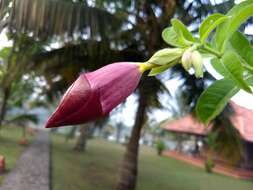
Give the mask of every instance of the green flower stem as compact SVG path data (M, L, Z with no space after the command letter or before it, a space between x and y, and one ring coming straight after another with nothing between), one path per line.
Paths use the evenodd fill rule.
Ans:
M209 47L204 45L203 47L202 45L202 49L214 55L218 58L221 58L222 56L223 55L219 52Z
M161 65L154 64L147 62L143 62L145 63L140 63L140 69L141 73L143 73L148 70L150 70L156 67L159 67Z

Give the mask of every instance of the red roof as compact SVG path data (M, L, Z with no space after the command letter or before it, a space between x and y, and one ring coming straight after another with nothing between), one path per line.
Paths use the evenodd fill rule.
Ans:
M253 111L245 108L238 105L233 102L231 102L231 104L233 107L235 111L235 114L231 119L234 125L241 135L243 139L247 140L245 141L249 141L253 142Z
M190 115L188 115L184 117L179 119L168 123L164 128L170 131L179 132L187 133L190 134L201 135L205 135L209 132L210 128L205 126Z
M239 132L242 138L247 141L253 142L253 111L245 108L238 105L233 102L231 102L232 107L234 108L235 114L231 119L234 125ZM165 129L170 131L186 133L190 134L201 135L203 136L207 134L211 129L211 125L207 126L206 126L198 121L193 117L190 115L188 115L184 117L174 121L167 123L164 127Z

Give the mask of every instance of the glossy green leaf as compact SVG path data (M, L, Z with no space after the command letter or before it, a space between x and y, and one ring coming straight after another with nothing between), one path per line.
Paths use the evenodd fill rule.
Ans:
M219 25L228 19L228 17L224 15L219 13L214 13L216 14L213 14L206 18L202 23L199 29L199 32L200 40L202 43L207 39L209 34Z
M167 69L171 68L171 64L167 64L165 65L161 65L163 66L156 67L150 70L152 71L149 72L149 76L154 76L159 74L167 70Z
M247 0L233 7L227 14L227 15L229 18L227 21L217 27L217 28L214 40L215 40L215 45L217 49L218 50L222 52L223 52L227 42L233 34L240 26L240 25L248 19L253 13L253 0Z
M174 30L173 27L167 27L169 28L165 28L162 33L162 37L165 42L172 46L177 47L185 47L188 45L184 44L186 43L180 42L179 38L177 34Z
M247 83L244 81L243 76L243 72L244 70L240 61L239 57L232 51L229 51L225 53L221 61L225 69L225 70L229 77L230 78L235 82L238 86L246 91L251 93L252 92Z
M199 119L206 124L207 124L219 114L224 108L228 102L240 89L231 79L221 79L223 80L218 80L216 81L207 88L201 95L198 100L196 107L196 113ZM251 76L246 79L247 83L251 86L253 86L253 76Z
M187 28L180 20L176 19L172 19L171 22L173 28L176 33L177 33L179 41L180 41L185 44L187 45L191 45L192 43L196 41L192 34L191 35L191 31L190 33Z
M223 79L221 80L217 80L204 91L199 98L196 107L196 113L199 119L206 124L207 124L219 114L224 108L230 99L231 98L239 91L239 88L232 80L228 79Z
M225 77L228 77L228 73L227 75L226 70L220 60L221 59L215 58L211 60L211 64L213 68L214 68L216 72Z
M243 34L239 32L235 32L232 36L229 42L234 51L238 54L241 60L244 64L248 64L249 66L253 67L253 50L252 46L248 40Z

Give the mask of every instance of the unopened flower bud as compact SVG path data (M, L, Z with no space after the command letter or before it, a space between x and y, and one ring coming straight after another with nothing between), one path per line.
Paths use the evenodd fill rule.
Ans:
M197 51L193 51L191 56L192 60L192 64L195 70L195 76L198 78L202 78L203 76L203 60L201 54Z
M85 73L81 74L75 82L68 89L56 110L51 116L47 122L46 128L59 127L59 126L80 124L103 117L109 114L109 112L128 97L136 88L140 80L142 74L140 71L140 64L125 62L121 62L108 65L97 70L89 73Z
M192 66L192 57L191 59L192 51L190 49L186 50L183 54L182 59L181 58L183 68L188 71Z
M155 53L147 62L150 63L159 65L163 65L171 63L178 59L182 56L183 50L179 48L167 48L160 50Z
M195 75L198 79L199 78L203 77L203 62L201 54L198 51L190 49L188 49L183 53L182 60L181 58L183 68L188 71L190 69L193 67L195 71Z

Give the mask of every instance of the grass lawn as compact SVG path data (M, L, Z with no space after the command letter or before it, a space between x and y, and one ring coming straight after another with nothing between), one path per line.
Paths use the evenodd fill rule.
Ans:
M53 135L53 190L112 190L116 184L118 171L124 150L124 146L100 140L91 140L88 142L87 153L77 153L71 150L74 142L65 143L63 137L57 135ZM158 157L152 149L144 147L141 148L138 185L137 190L217 190L253 190L253 181L244 181L216 174L208 174L203 170L176 160L171 158L162 157Z
M24 146L20 146L18 143L22 136L22 128L15 127L11 126L12 127L3 127L0 131L0 155L1 155L5 156L6 162L6 167L7 171L11 170L14 167L17 160L22 152L25 148ZM27 137L30 143L32 141L32 137L29 135L27 135ZM5 176L1 174L0 177L0 184L3 179L4 177Z

